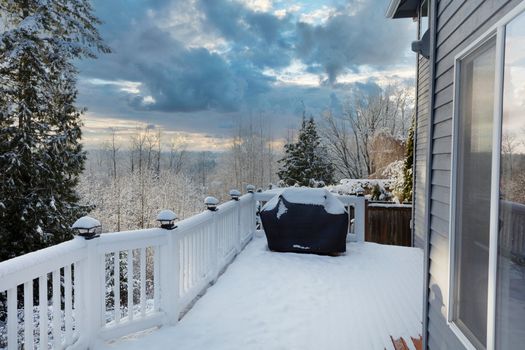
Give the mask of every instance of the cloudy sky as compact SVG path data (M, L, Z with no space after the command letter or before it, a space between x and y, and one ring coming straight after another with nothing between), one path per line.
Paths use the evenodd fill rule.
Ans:
M84 117L84 141L88 148L97 147L108 138L112 128L117 130L123 142L138 127L155 126L163 129L167 138L176 137L195 150L220 150L226 148L238 120L263 117L271 123L276 137L283 137L287 129L298 125L303 109L316 117L325 109L339 110L342 103L353 91L374 89L389 81L413 83L416 57L409 50L410 41L414 40L416 28L412 20L388 20L384 16L389 0L118 0L93 0L93 6L98 17L104 22L99 29L113 52L97 59L79 62L79 105L89 108Z

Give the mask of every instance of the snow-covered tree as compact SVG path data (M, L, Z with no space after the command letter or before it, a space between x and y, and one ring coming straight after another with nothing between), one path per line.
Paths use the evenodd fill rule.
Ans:
M281 167L278 173L280 179L284 181L287 185L293 185L298 184L302 186L308 186L321 180L326 184L330 184L334 182L333 176L334 168L329 160L325 147L321 145L321 141L317 131L315 122L313 118L307 119L303 117L301 129L299 130L297 142L293 143L289 143L285 145L285 156L280 161Z
M413 98L408 89L392 85L369 93L355 93L348 97L343 106L342 116L335 115L328 111L324 116L325 120L322 131L322 135L338 175L347 178L365 178L383 170L384 166L395 160L402 158L404 152L392 152L400 145L406 140L413 110ZM397 158L394 153L399 154Z
M0 38L0 238L3 243L0 249L0 261L71 238L70 225L89 208L77 204L79 199L75 189L85 159L85 155L79 142L81 135L81 110L75 106L77 71L71 61L78 59L95 57L97 52L109 52L96 28L99 23L88 0L21 0L19 1L0 1L0 18L3 28Z
M404 168L403 170L404 174L403 197L405 201L412 201L413 191L413 174L414 140L414 123L410 129L409 128L409 133L408 138L406 144L406 151L404 163Z
M277 181L277 160L278 156L275 150L271 116L261 115L255 117L251 116L238 119L235 128L236 133L233 135L232 142L228 150L218 155L216 169L212 172L210 186L208 186L209 193L222 200L229 199L229 190L233 188L243 190L247 184L251 184L259 188L265 188L271 183Z

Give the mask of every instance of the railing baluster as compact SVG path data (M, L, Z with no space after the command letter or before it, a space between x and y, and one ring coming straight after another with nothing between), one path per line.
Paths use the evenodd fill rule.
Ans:
M215 246L217 258L215 262L215 270L218 270L218 266L220 265L221 256L222 256L221 252L222 246L222 221L220 218L216 217L216 234L215 232L216 240L216 248Z
M195 264L194 262L195 258L194 245L194 240L195 236L191 235L189 238L189 249L190 247L189 254L189 259L190 263L189 264L190 272L189 277L190 275L190 289L194 287L195 268Z
M203 274L203 258L202 245L203 247L202 238L202 232L199 228L196 233L197 235L197 239L198 243L197 247L197 251L198 257L197 255L198 265L198 276L199 282L201 281Z
M179 239L178 253L176 257L177 260L178 258L179 266L179 272L178 270L179 276L179 297L183 296L184 290L184 272L183 251L184 248L183 243L184 245L183 239Z
M73 265L73 305L74 315L72 316L75 322L73 322L74 328L73 326L74 332L73 331L74 337L79 336L80 332L80 315L79 315L82 296L82 291L80 287L80 276L81 274L80 265L77 261Z
M204 247L203 251L204 259L204 272L207 280L208 280L209 274L209 237L208 230L204 228L202 232L203 233L204 241Z
M197 230L196 233L195 237L196 243L195 251L196 257L196 279L197 283L199 283L201 278L201 258L202 256L200 251L201 247L200 236L200 230Z
M145 248L140 248L140 305L141 315L145 317L146 307L146 259Z
M154 272L153 278L154 282L154 291L153 289L154 297L154 310L159 312L160 308L160 280L159 282L160 276L159 270L160 258L160 245L159 247L158 245L154 247L154 260L153 264Z
M24 349L33 349L34 345L33 324L33 280L24 283Z
M39 339L40 349L48 349L48 299L47 286L48 278L47 274L39 277L39 335Z
M183 296L185 292L185 261L184 263L185 256L184 252L185 248L185 240L186 239L183 238L179 239L179 252L178 256L179 262L179 290L180 296Z
M59 269L52 272L52 304L53 308L52 327L53 340L54 348L59 348L61 344L61 301L60 278L60 269Z
M8 310L8 350L18 350L18 341L17 337L18 329L17 330L18 324L18 318L17 313L18 315L17 298L17 288L15 287L7 290Z
M210 283L213 278L213 247L213 226L211 226L206 228L206 230L208 238L208 246L207 251L208 259L207 268L208 278Z
M100 264L103 268L102 274L99 271L100 286L100 290L99 292L102 298L100 308L100 323L104 328L107 322L106 317L107 300L106 291L108 281L106 279L106 254L102 254L99 258Z
M73 336L72 337L73 332L72 307L72 286L71 265L67 264L64 268L64 276L65 286L64 290L65 296L65 310L64 308L65 316L65 337L66 345L72 344Z
M119 323L120 321L121 316L120 309L120 251L116 251L115 253L114 251L114 299L114 311L115 323Z
M190 261L191 253L190 236L185 237L185 260L186 270L185 268L186 273L185 277L186 281L186 285L185 294L191 287L191 259Z
M205 275L205 255L204 246L205 248L204 234L203 230L199 230L198 232L199 238L199 278L202 279Z
M134 283L133 278L133 250L129 249L127 252L127 297L128 317L128 321L129 321L133 320L134 314L133 303L134 305L133 298Z
M191 251L190 255L191 261L191 284L192 288L195 286L197 273L196 264L196 237L193 233L193 235L191 235Z

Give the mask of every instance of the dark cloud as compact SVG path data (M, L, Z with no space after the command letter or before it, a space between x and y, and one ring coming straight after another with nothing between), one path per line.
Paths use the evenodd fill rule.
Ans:
M256 68L280 68L288 66L292 58L292 51L295 38L293 33L294 27L290 17L279 18L269 13L255 12L238 2L225 0L200 0L200 8L206 16L206 28L215 31L229 41L232 46L230 54L238 59L246 60L252 63Z
M378 5L377 1L366 1L362 2L352 1L348 6L347 11L334 15L321 25L314 25L306 23L297 23L298 40L296 48L296 54L303 62L309 65L311 71L315 71L322 66L331 83L335 82L338 76L347 69L356 71L360 65L383 66L404 61L411 33L405 21L389 21L384 18L384 8ZM358 9L352 14L345 13L354 7Z
M142 118L163 124L171 119L187 128L204 128L227 129L233 116L258 109L274 115L295 118L306 108L312 115L328 108L339 110L341 95L350 89L372 89L375 82L346 86L337 83L337 77L349 70L356 70L364 64L379 68L403 61L411 33L403 21L387 21L383 16L387 1L349 1L325 22L316 25L298 22L298 15L287 15L280 18L271 13L257 12L236 1L226 0L158 0L140 1L118 0L93 0L96 13L104 22L101 28L102 35L113 50L112 54L102 56L96 61L90 60L77 63L81 73L80 102L84 103L93 111L128 118ZM276 70L289 66L294 58L306 64L306 71L326 78L318 87L282 86L274 84L275 79L263 73L269 68ZM138 94L125 91L119 85L105 84L91 85L85 82L88 77L109 81L128 81L140 83ZM210 37L226 43L215 50L201 42L210 42ZM177 22L170 16L180 16L187 21ZM205 119L213 117L219 120L212 125Z
M134 108L141 110L154 110L168 112L185 112L201 110L234 111L239 109L245 101L268 90L273 79L264 75L248 60L241 60L236 57L228 60L224 57L205 48L186 48L184 44L167 31L160 28L144 18L140 18L126 21L124 16L116 16L109 27L102 26L104 36L108 32L113 53L102 57L96 62L80 63L81 74L102 79L115 79L142 82L141 94L129 97L129 104ZM114 10L114 6L105 4L99 8L100 16L104 18ZM157 11L161 11L165 4L158 1L161 6ZM145 100L145 97L153 97L152 101ZM136 11L129 10L132 14Z

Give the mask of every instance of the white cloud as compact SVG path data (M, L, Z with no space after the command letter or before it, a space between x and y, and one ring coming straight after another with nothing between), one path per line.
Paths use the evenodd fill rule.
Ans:
M348 84L360 82L365 83L371 79L381 86L385 86L393 82L398 81L415 78L415 68L411 66L395 66L380 71L372 67L366 66L362 66L358 72L348 71L338 76L337 83ZM322 81L327 79L327 74L315 74L307 71L307 66L295 58L289 66L281 70L268 69L264 71L264 74L275 78L278 85L292 85L308 87L318 87Z
M140 88L142 84L141 82L137 82L121 80L107 80L95 78L89 78L85 80L92 85L110 85L118 87L120 91L121 91L133 94L138 94L141 92Z
M83 142L87 149L97 149L110 140L114 131L115 133L115 138L118 143L125 147L129 146L133 135L142 132L147 128L151 128L151 124L144 121L136 120L131 120L95 115L91 113L87 113L82 117L84 124L82 130L84 135ZM218 137L205 133L183 131L170 129L156 124L153 129L161 128L162 132L163 147L168 148L170 144L175 143L179 145L184 145L189 151L226 151L232 144L232 137Z
M155 24L161 29L166 31L175 39L187 48L198 48L203 47L213 52L220 53L226 51L228 46L226 41L215 32L204 29L205 15L198 8L196 0L183 0L174 2L166 13L158 13Z
M153 104L157 101L153 98L154 97L150 95L143 97L143 104L146 105L151 104Z
M295 4L285 8L279 9L274 11L273 14L277 17L282 19L283 18L287 15L290 14L300 11L301 7L300 5L296 4Z
M275 78L278 84L305 86L315 87L319 85L321 78L319 75L307 72L306 70L307 66L300 61L301 60L294 59L289 66L281 70L268 69L264 71L264 74Z
M264 12L269 12L273 7L273 1L271 0L240 0L238 1L247 7L255 11Z
M308 23L314 25L319 25L324 23L331 17L337 13L337 9L324 5L318 9L308 12L302 13L299 18L300 22Z

